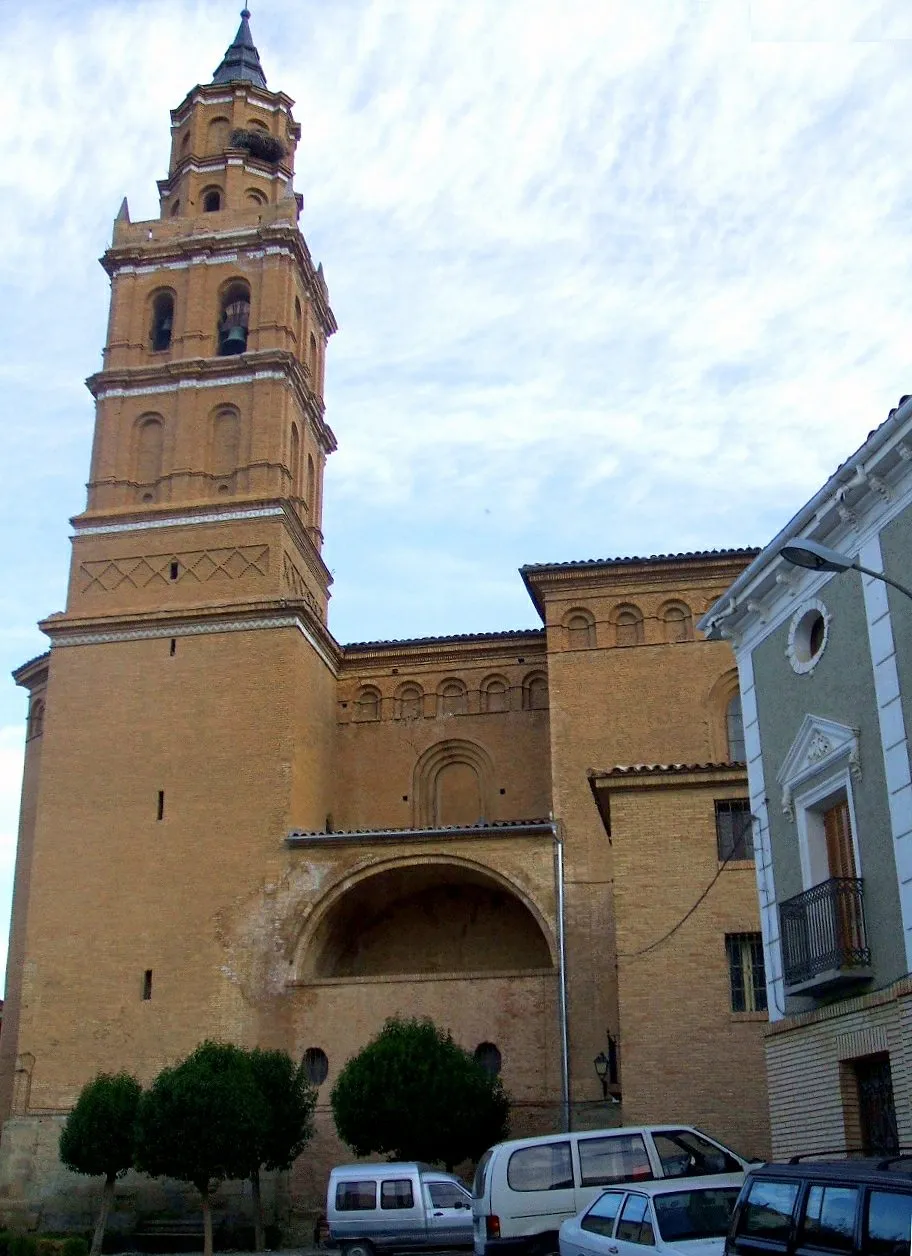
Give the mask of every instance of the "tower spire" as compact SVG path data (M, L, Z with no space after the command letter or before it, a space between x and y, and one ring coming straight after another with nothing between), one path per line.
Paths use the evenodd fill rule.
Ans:
M249 24L250 13L246 6L241 12L241 22L233 42L228 48L222 61L214 74L213 83L228 83L234 81L245 81L266 89L266 79L261 66L258 51L253 42Z

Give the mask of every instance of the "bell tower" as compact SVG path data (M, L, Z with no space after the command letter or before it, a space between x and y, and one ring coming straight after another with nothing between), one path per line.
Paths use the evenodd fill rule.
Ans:
M148 590L157 589L173 607L181 603L181 587L197 604L209 563L186 562L180 554L212 549L207 539L216 521L236 525L253 514L282 521L286 550L269 556L269 574L260 591L270 597L303 596L320 619L325 621L329 575L320 558L323 472L336 441L324 418L323 377L327 341L336 328L321 267L315 266L297 225L302 202L293 189L294 156L301 134L288 96L268 89L244 8L238 32L210 84L195 87L173 113L169 175L159 182L160 218L133 224L125 199L102 263L111 280L111 307L102 370L87 381L98 407L86 509L77 519L68 611L86 612L100 590L131 606L148 603ZM156 554L129 553L127 566L98 538L128 535L137 541L144 528ZM182 543L171 557L159 549L162 526L181 526ZM238 574L234 590L246 602L252 589ZM205 519L206 537L191 534Z
M125 199L102 261L112 288L102 369L87 381L97 409L86 508L74 519L67 608L42 622L51 650L15 674L32 695L0 1069L0 1116L69 1106L88 1076L134 1063L144 1079L206 1038L285 1045L281 987L266 986L255 966L270 949L265 926L234 959L225 940L244 928L244 903L284 876L285 834L294 827L321 828L330 809L335 765L336 680L341 654L325 624L331 578L320 554L323 471L336 440L324 417L323 378L326 343L336 328L323 276L297 227L302 203L293 188L294 157L301 135L288 96L268 88L244 9L237 34L210 83L193 88L172 115L172 151L156 220L132 223Z

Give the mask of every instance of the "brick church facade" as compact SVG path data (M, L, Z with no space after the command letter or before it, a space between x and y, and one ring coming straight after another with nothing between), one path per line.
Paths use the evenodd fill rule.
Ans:
M74 519L67 607L41 623L51 648L15 673L29 697L26 761L0 1065L0 1197L8 1215L60 1219L77 1186L54 1161L60 1124L82 1085L98 1071L132 1070L144 1084L207 1037L285 1049L306 1062L320 1088L317 1135L290 1184L302 1208L320 1198L329 1164L348 1155L334 1135L327 1096L340 1067L394 1014L430 1015L501 1074L513 1101L516 1133L656 1120L694 1122L749 1154L769 1149L762 1039L766 1017L755 943L759 926L734 660L727 644L698 639L693 625L753 557L745 550L526 566L521 574L542 624L537 630L339 645L328 627L329 573L321 557L324 466L336 443L322 404L327 343L336 329L325 280L298 228L301 203L291 183L300 131L287 95L268 89L246 16L212 83L195 87L172 114L172 152L158 219L133 224L125 201L103 262L112 286L103 368L88 381L97 410L86 509Z

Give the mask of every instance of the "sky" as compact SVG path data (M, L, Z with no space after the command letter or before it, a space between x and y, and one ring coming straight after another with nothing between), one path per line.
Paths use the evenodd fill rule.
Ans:
M340 641L529 627L538 621L515 569L524 563L765 544L912 386L912 284L907 273L912 192L909 129L912 75L912 0L257 0L250 22L270 88L290 94L302 129L295 184L305 201L300 224L315 260L322 260L340 330L328 349L326 409L340 444L326 475L323 552L335 579L329 626ZM71 517L83 508L94 416L84 379L101 365L109 284L98 262L124 194L134 221L158 216L156 181L167 173L170 111L195 83L209 81L238 25L238 3L225 0L0 0L4 34L0 144L0 335L5 490L0 497L0 972L13 873L26 697L4 674L47 647L36 621L65 605Z

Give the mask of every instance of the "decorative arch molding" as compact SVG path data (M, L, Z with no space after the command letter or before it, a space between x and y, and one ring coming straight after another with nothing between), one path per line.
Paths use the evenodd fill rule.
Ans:
M449 823L476 823L483 818L491 818L494 789L494 765L489 753L476 743L461 739L450 739L433 744L418 758L413 773L412 795L413 799L413 821L416 827L433 827ZM445 773L455 767L467 770L462 774L463 784L471 784L467 772L474 772L477 782L480 814L462 821L447 820L446 808L442 806L441 785Z
M524 679L522 685L522 704L524 710L548 709L549 704L548 677L545 671L536 671L528 674Z
M693 640L693 616L691 608L688 603L681 599L670 599L660 606L658 613L658 618L662 625L663 639L666 643L675 643Z
M728 725L727 716L729 706L733 698L740 696L738 669L734 667L719 676L712 686L705 700L705 706L709 728L712 761L720 763L728 761L729 751Z
M644 617L641 608L633 602L622 602L612 608L609 618L614 630L614 645L623 647L636 646L644 643L645 639Z
M350 892L365 883L386 873L402 869L432 866L460 870L473 877L482 879L511 895L529 913L540 931L550 957L551 970L557 968L559 959L557 943L552 926L527 890L512 877L479 861L456 855L430 854L422 856L401 855L379 860L366 856L361 864L345 873L313 903L292 938L289 957L293 981L308 981L314 978L313 968L317 950L335 909Z
M483 679L480 686L480 703L482 712L500 712L509 710L511 703L511 686L507 677L501 674L490 674Z
M565 644L567 649L582 649L595 648L597 644L596 635L596 622L594 614L587 608L578 606L570 609L563 615L562 624L565 631Z
M792 821L795 817L795 798L804 794L808 787L835 774L857 780L862 776L858 730L825 718L807 714L777 774L777 779L782 791L782 811Z

